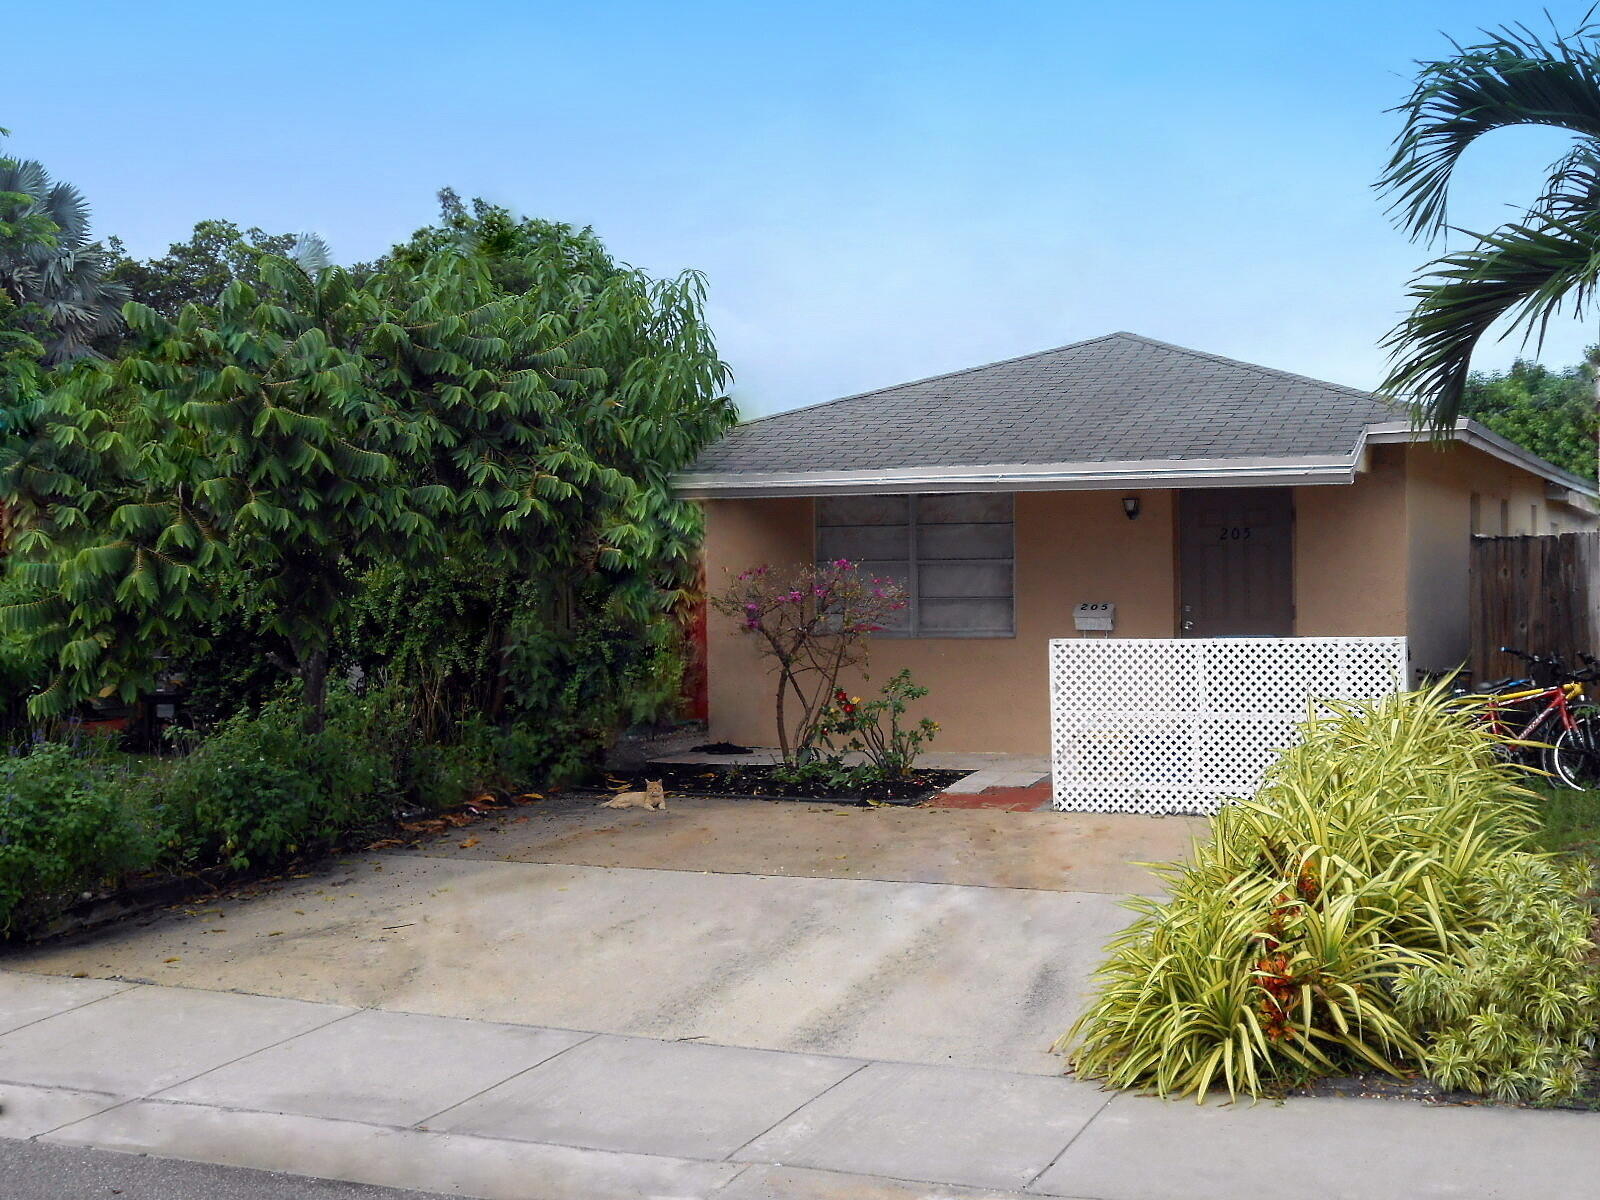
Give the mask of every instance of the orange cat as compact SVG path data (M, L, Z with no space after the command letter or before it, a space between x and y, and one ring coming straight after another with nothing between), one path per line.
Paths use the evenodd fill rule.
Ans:
M602 802L597 806L618 809L638 807L649 810L666 811L666 799L661 780L647 780L645 790L618 793L608 800Z

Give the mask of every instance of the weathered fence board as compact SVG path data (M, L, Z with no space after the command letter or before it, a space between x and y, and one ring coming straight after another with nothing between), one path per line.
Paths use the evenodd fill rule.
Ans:
M1498 650L1504 644L1539 655L1557 654L1574 664L1579 653L1600 654L1600 531L1546 536L1480 537L1473 539L1471 581L1472 665L1478 680L1525 673L1526 664Z

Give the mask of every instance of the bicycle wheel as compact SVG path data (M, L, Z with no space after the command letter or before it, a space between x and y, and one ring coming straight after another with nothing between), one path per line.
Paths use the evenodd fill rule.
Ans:
M1565 729L1557 736L1549 756L1551 772L1562 785L1575 790L1600 790L1600 722L1593 713L1585 713L1578 718L1572 729Z

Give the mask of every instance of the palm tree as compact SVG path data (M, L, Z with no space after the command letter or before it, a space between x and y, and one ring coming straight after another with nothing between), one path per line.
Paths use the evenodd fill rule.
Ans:
M1518 126L1546 126L1571 132L1576 144L1550 167L1540 194L1520 217L1484 234L1468 234L1476 244L1429 262L1408 292L1414 310L1385 338L1395 362L1382 390L1413 400L1436 431L1453 427L1459 415L1472 354L1480 338L1501 319L1538 344L1553 316L1584 314L1600 281L1600 50L1595 43L1600 27L1586 20L1572 35L1546 41L1520 26L1485 32L1487 40L1439 61L1422 63L1412 96L1398 109L1406 118L1390 161L1377 186L1393 198L1392 212L1414 240L1432 240L1448 230L1447 205L1454 169L1469 146L1491 131Z
M107 278L111 258L100 244L89 242L89 206L80 192L71 184L53 181L39 162L0 158L0 194L10 194L21 211L7 215L15 222L47 222L54 228L51 235L0 244L0 286L18 306L36 312L37 333L44 344L46 363L54 365L94 354L92 341L121 327L120 306L129 298L126 287Z

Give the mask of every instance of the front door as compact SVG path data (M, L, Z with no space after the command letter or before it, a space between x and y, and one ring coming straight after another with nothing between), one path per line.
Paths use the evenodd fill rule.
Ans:
M1294 631L1293 572L1293 513L1291 491L1286 488L1190 489L1179 494L1180 633L1189 637L1290 636Z

